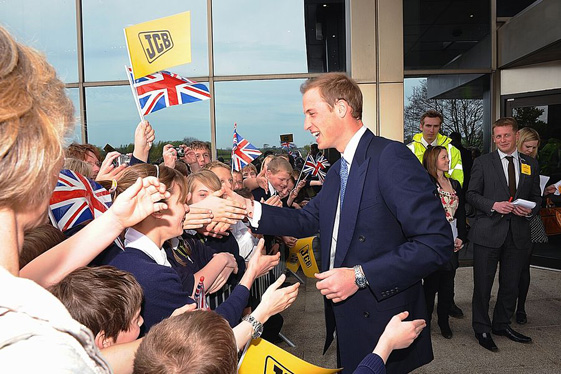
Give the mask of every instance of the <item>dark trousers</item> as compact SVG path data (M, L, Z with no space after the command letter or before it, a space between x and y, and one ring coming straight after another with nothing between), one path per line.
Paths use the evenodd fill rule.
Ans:
M453 301L454 291L454 280L455 270L437 270L425 278L423 284L424 291L427 308L428 321L430 322L434 308L435 296L438 293L437 315L439 324L444 323L448 320L448 314Z
M493 248L474 244L474 288L472 302L473 315L472 320L473 329L477 333L488 333L492 330L503 330L509 326L515 307L521 270L527 258L528 248L519 249L515 246L510 228L504 244L498 248ZM499 278L499 287L497 299L494 310L492 323L489 316L489 301L497 267L500 261Z
M525 313L525 304L527 296L529 290L530 280L530 265L533 249L535 245L533 242L531 248L527 255L526 260L523 265L520 276L518 291L518 298L516 311L519 312Z

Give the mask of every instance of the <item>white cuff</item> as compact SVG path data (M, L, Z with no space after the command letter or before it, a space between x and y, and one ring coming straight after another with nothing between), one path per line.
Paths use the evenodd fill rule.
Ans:
M262 207L260 202L254 201L253 210L253 217L249 218L248 216L248 219L252 227L257 228L262 215Z

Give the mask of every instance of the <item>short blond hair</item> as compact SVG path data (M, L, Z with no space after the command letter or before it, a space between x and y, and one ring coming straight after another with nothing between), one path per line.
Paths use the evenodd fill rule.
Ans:
M277 156L274 158L269 162L267 166L267 170L271 172L272 174L276 174L279 172L287 172L288 174L292 174L293 169L289 162L285 157L281 156Z
M4 28L0 27L0 102L0 206L19 210L38 206L48 200L54 188L63 156L63 138L72 131L74 123L74 110L71 100L66 96L64 84L57 78L54 68L47 62L44 56L32 48L19 44Z

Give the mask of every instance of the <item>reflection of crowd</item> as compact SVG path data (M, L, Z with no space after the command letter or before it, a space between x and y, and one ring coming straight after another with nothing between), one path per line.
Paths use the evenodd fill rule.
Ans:
M525 317L524 302L529 282L529 257L531 250L530 223L540 206L535 150L524 140L516 153L516 123L508 119L494 123L494 142L500 150L476 159L469 179L465 173L464 151L453 146L453 141L439 133L442 117L432 112L421 120L421 134L410 147L414 155L402 144L375 136L362 122L362 95L356 83L342 73L328 74L308 80L302 87L306 128L317 140L310 153L318 158L319 149L336 148L342 156L329 170L325 181L302 174L303 158L284 154L265 156L257 168L253 163L234 173L224 162L213 161L207 142L165 146L160 161L149 163L149 152L157 134L148 122L142 121L135 130L133 151L129 159L112 150L103 158L95 146L75 143L63 150L63 139L73 126L72 105L54 71L40 54L16 41L0 27L0 157L0 230L5 241L0 256L0 362L21 371L100 373L200 372L235 373L238 353L249 340L262 336L275 342L283 323L280 314L297 298L299 282L289 285L284 275L274 278L283 254L301 238L320 234L322 266L315 285L326 300L327 348L337 330L338 358L346 373L407 372L433 360L428 323L438 294L438 324L444 337L452 338L448 316L463 313L453 303L454 275L458 262L457 252L467 244L462 181L469 181L466 198L476 211L468 237L475 246L474 329L481 345L494 350L490 332L524 343L529 338L509 328L517 297L519 314ZM501 277L498 302L493 322L486 316L493 277L483 276L500 261L511 278ZM513 204L517 197L538 203L532 210ZM256 280L268 279L265 288L253 295ZM488 187L503 183L502 190Z

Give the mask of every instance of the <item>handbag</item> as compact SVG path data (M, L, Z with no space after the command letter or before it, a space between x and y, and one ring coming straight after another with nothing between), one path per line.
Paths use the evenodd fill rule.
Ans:
M546 202L546 207L541 209L540 210L540 215L545 228L546 233L548 236L561 234L561 207L555 207L555 206L549 197Z

